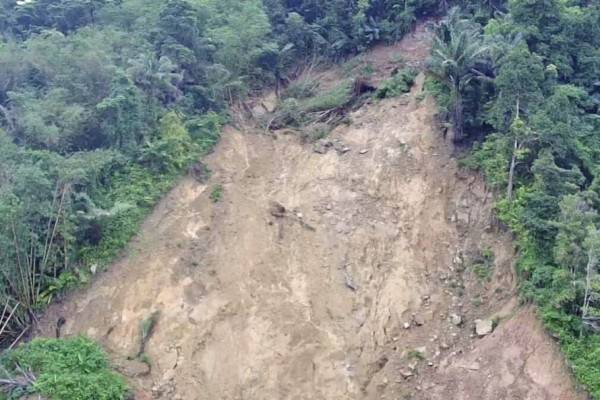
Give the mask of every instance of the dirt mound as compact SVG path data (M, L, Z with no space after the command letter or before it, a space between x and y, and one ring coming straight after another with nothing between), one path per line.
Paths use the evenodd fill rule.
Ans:
M89 288L52 307L42 325L51 336L53 320L65 316L64 334L85 333L102 342L117 360L137 354L140 322L160 310L159 320L145 348L152 365L151 374L131 378L143 398L170 399L553 399L577 399L562 360L529 309L520 310L515 302L514 252L509 235L497 231L491 224L492 199L480 177L459 170L450 144L444 142L434 123L436 109L431 99L421 96L424 77L420 75L411 94L365 106L350 115L351 125L337 127L329 137L349 150L318 152L292 135L265 136L251 126L241 129L227 128L215 153L206 161L214 174L206 184L185 178L158 206L123 259L99 277ZM427 53L427 35L422 29L392 49L377 49L371 54L380 75L390 68L389 54L400 52L417 65ZM475 319L496 317L500 324L492 334L480 339L473 332ZM213 185L223 185L222 199L215 204L209 197Z

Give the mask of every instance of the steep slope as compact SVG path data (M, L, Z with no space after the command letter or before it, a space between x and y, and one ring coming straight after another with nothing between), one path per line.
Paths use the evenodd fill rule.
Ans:
M87 288L51 308L42 325L42 332L52 336L54 323L60 315L67 320L62 332L69 335L85 333L105 344L118 363L139 351L139 324L155 311L160 311L159 321L145 348L152 363L151 374L132 377L140 398L177 399L572 399L579 398L552 341L545 335L531 310L517 307L511 237L495 228L491 213L492 199L480 177L458 168L451 145L444 140L435 123L436 105L422 94L424 77L421 73L410 95L366 105L350 115L351 125L338 127L329 137L338 149L320 155L293 135L267 136L249 122L226 128L219 146L207 162L214 174L205 185L187 177L158 206L125 256ZM380 48L367 55L381 77L393 68L389 55L400 52L411 64L419 66L427 55L428 34L422 29L393 48ZM473 334L474 319L498 317L499 325L492 334L480 339ZM209 197L214 185L223 185L222 199L214 204ZM475 266L484 254L491 261L485 276Z

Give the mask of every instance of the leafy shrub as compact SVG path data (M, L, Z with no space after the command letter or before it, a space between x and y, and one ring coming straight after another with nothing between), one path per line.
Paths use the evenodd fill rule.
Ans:
M375 97L380 99L396 97L409 92L418 73L417 69L410 68L406 68L399 71L390 78L383 82L376 92Z
M215 203L219 202L221 200L223 193L223 186L220 184L216 184L218 185L213 186L209 198Z
M105 353L96 343L84 337L77 337L64 340L56 339L36 339L4 354L0 361L3 368L8 377L16 377L23 371L31 371L35 377L35 381L30 387L9 393L7 398L17 398L26 392L39 394L53 400L124 400L128 391L127 386L123 378L110 370L109 364Z
M350 82L345 82L332 89L323 93L318 94L302 102L301 105L302 110L307 113L330 110L343 107L351 101L352 97L352 87Z
M283 92L280 97L284 100L290 98L301 99L310 98L316 94L319 86L319 82L314 79L308 78L300 79L291 83Z
M318 123L320 116L317 114L329 112L335 114L344 110L353 101L352 85L347 81L327 91L315 94L310 97L300 99L291 97L283 99L278 105L270 122L269 128L281 128L285 126L301 127L313 123Z
M425 79L424 86L425 91L431 95L436 101L439 109L441 113L448 113L451 107L452 103L450 91L444 83L429 74Z

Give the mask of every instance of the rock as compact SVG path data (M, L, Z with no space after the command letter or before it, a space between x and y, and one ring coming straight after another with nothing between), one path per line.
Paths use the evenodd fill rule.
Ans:
M420 314L413 314L412 319L416 326L422 326L425 324L425 320L423 316Z
M146 391L142 390L135 392L133 399L136 400L152 400L152 395Z
M348 234L350 231L350 226L344 222L342 221L337 224L336 223L335 229L337 233L342 234Z
M173 380L175 378L176 372L174 369L170 369L166 371L165 372L162 378L164 383L166 384Z
M282 205L279 203L275 201L271 201L269 207L269 211L271 215L277 218L281 218L285 217L286 213L286 208Z
M319 139L313 146L313 151L320 154L326 154L328 151L333 145L333 144L330 140L326 139Z
M457 314L451 314L450 317L450 319L453 325L458 326L460 326L461 325L463 321L461 316Z
M405 368L401 368L399 371L400 375L405 379L407 379L413 376L413 372L409 369Z
M363 155L368 153L368 149L362 149L364 150L360 150L359 154Z
M150 373L150 366L146 363L136 360L123 360L116 363L115 367L119 372L125 376L130 378L134 378L147 375Z
M461 366L465 369L467 369L473 371L477 371L481 368L479 363L475 362L472 363L467 365Z
M325 154L328 152L328 148L321 145L322 144L316 143L313 146L313 151L316 153L321 154Z
M470 223L470 214L469 210L465 208L461 208L456 211L456 222L464 226L468 226Z
M334 149L340 154L343 154L349 152L351 149L343 143L341 141L337 140L332 144Z
M406 322L403 324L404 329L410 329L410 325L411 327L410 323Z
M489 319L479 319L475 321L475 331L478 336L481 337L488 335L493 332L493 321Z

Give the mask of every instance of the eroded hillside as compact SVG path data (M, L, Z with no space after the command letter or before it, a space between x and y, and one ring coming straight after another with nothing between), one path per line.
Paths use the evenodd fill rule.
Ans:
M481 177L458 168L452 146L437 129L435 103L423 93L424 76L422 72L409 95L368 104L350 114L351 125L337 127L328 138L332 145L323 155L291 134L268 135L247 120L225 129L222 141L207 162L213 174L206 184L186 177L157 207L124 257L87 288L51 308L42 325L46 334L53 335L55 320L64 316L63 335L86 333L103 344L138 389L139 399L470 399L579 399L554 343L546 336L531 309L517 306L513 265L515 251L509 235L497 229L492 217L493 200ZM428 36L423 27L393 48L378 48L366 56L376 68L376 76L386 76L393 67L389 55L399 53L412 65L420 66L428 54ZM125 359L137 354L140 344L140 322L159 310L158 322L145 348L152 365L151 372ZM481 338L473 332L475 319L493 319L499 322L493 333ZM221 199L215 203L209 196L216 184L223 187Z

